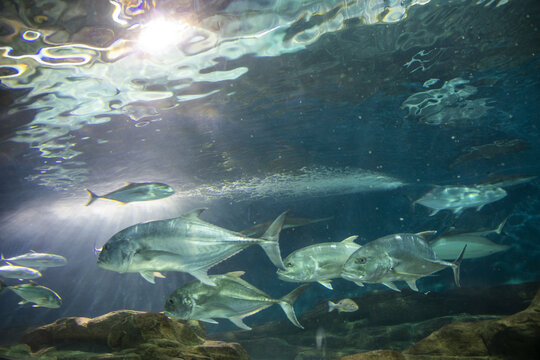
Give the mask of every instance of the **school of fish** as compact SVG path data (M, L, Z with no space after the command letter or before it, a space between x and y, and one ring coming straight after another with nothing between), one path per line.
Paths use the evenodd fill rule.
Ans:
M367 284L381 284L395 291L401 291L396 282L405 282L413 291L419 291L417 280L448 268L452 270L455 284L460 287L460 271L462 260L479 258L507 250L509 246L495 243L488 238L489 234L501 234L506 218L495 229L476 229L464 231L452 230L439 234L435 231L388 234L362 245L355 242L357 235L352 235L340 241L317 243L295 250L283 260L280 252L279 239L281 230L329 220L332 218L307 219L287 217L287 210L270 222L237 232L214 225L199 218L205 209L195 209L175 218L150 221L129 226L110 237L98 252L97 264L100 268L121 273L137 273L150 283L155 283L155 278L166 278L165 272L183 272L192 275L196 280L179 287L168 297L164 305L164 314L172 318L217 323L216 319L227 319L240 328L250 330L244 319L275 304L280 306L291 323L299 328L303 328L296 316L293 305L297 299L313 281L333 291L332 280L339 278L354 282L361 287ZM8 286L1 281L0 292L7 287L21 298L20 305L30 304L34 307L59 308L63 301L55 291L34 282L47 268L67 265L67 260L62 255L32 252L7 258L2 255L0 278L31 282ZM208 275L208 270L252 245L259 245L276 269L277 276L281 281L304 283L277 300L243 279L244 271L235 271L220 275ZM451 210L457 217L469 207L479 211L486 205L504 198L507 192L497 185L483 184L472 186L437 186L414 202L432 209L431 217L442 210ZM101 197L86 189L90 196L87 206L99 198L111 200L124 204L162 199L173 195L174 191L168 184L150 183L130 183ZM358 310L358 305L347 297L336 302L328 301L328 311L351 312Z

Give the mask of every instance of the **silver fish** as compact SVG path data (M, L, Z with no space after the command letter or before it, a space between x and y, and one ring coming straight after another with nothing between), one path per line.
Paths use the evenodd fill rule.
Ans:
M128 183L125 186L116 190L101 196L97 195L89 189L85 189L90 197L86 205L87 206L94 202L98 198L116 201L124 204L126 203L140 201L147 201L165 198L174 194L174 190L169 185L161 183Z
M0 277L24 280L37 279L43 275L38 270L26 267L12 265L8 264L9 265L0 266Z
M179 288L173 292L165 303L164 314L169 317L177 319L186 319L198 320L213 323L218 323L214 318L226 318L242 329L251 330L243 321L244 318L276 304L280 305L290 321L297 327L303 328L297 319L292 305L298 297L309 285L302 285L280 299L274 299L240 278L244 274L243 270L222 275L211 275L210 279L216 286L211 286L198 282L191 282Z
M499 187L484 185L471 186L473 187L461 186L450 186L444 187L438 186L424 195L414 202L427 207L433 210L430 216L437 214L441 210L451 210L456 214L460 213L463 209L470 208L476 208L477 211L481 210L484 205L494 202L503 198L507 195L506 191Z
M36 284L32 282L14 286L7 287L14 292L24 300L19 302L19 305L23 305L27 303L34 303L33 307L59 308L62 304L62 300L58 294L52 290L46 287Z
M198 218L205 209L196 209L177 218L147 222L131 226L117 233L109 239L100 252L97 263L102 268L122 273L131 272L138 272L148 281L154 284L154 276L159 275L159 271L176 271L187 272L206 284L215 285L206 273L209 269L220 262L227 259L247 247L256 244L261 246L274 265L280 268L285 268L281 258L278 241L282 225L287 212L282 213L272 224L261 238L251 238L238 233L210 224Z
M358 306L352 299L346 298L345 298L336 303L331 302L333 301L328 301L328 308L329 306L328 312L332 312L332 311L337 309L338 312L353 312L357 311L359 307Z
M2 260L9 263L21 266L28 267L39 270L45 269L49 267L56 267L63 266L67 264L67 259L62 256L54 254L43 253L39 253L32 251L31 252L21 255L5 259L2 253Z
M457 230L453 227L446 231L440 236L447 236L445 237L452 236L460 235L477 236L486 236L493 233L499 235L500 235L505 225L508 218L507 216L496 228L483 228L469 231Z
M289 229L325 221L332 219L332 217L320 218L315 219L303 218L287 217L283 225L283 229ZM266 222L264 223L258 224L252 227L239 231L243 234L252 237L258 237L262 235L266 230L270 226L271 222Z
M396 291L400 291L393 282L397 280L404 280L412 290L417 291L416 280L449 267L453 269L455 284L459 286L459 276L460 264L467 246L465 245L457 259L453 262L440 260L425 239L433 234L433 232L425 232L417 234L406 233L390 235L377 239L361 247L344 264L342 275L344 279L352 281L361 286L365 283L380 283Z
M439 258L448 260L456 258L465 245L467 245L467 251L463 258L468 259L479 258L491 255L499 252L508 250L511 246L496 244L487 238L482 236L471 235L464 233L466 234L459 234L446 236L446 235L441 236L432 241L430 244L432 248Z
M285 269L278 269L277 274L280 280L291 282L318 282L325 287L332 290L331 279L340 278L343 265L348 258L357 250L361 247L353 241L359 236L352 236L340 242L321 243L308 246L293 252L284 260Z

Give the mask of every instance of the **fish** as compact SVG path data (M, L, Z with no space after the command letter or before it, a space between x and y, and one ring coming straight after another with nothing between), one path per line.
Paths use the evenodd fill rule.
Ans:
M303 218L287 217L283 225L283 229L289 229L316 223L329 220L334 217L319 218L315 219ZM258 237L262 235L266 230L270 226L271 222L266 222L264 223L258 224L252 227L239 231L244 235L252 237Z
M174 271L187 272L202 282L208 285L215 285L207 275L207 271L215 265L225 260L249 246L256 244L261 246L271 261L276 267L284 269L278 242L280 232L287 212L282 213L272 224L261 238L251 238L239 233L225 229L201 220L200 215L206 209L195 209L176 218L146 222L127 227L114 235L108 240L99 253L97 265L102 268L122 273L130 273L137 272L149 282L154 283L155 276L164 277L160 271Z
M29 303L34 303L33 307L59 308L62 304L62 299L57 293L50 289L44 286L38 285L33 282L12 286L8 286L7 288L14 292L23 299L17 304L22 305Z
M484 185L488 185L500 187L504 188L513 187L531 182L537 178L537 176L533 176L518 174L503 174L505 175L497 174L489 174L487 178L483 183Z
M28 267L41 271L49 267L56 267L63 266L67 264L67 259L60 255L44 253L39 253L32 251L31 252L21 255L5 259L2 253L1 259L6 262L17 265L21 266Z
M465 231L461 230L456 230L455 227L451 227L448 231L444 232L441 236L450 236L463 235L465 234L469 236L486 236L493 233L494 234L500 235L509 217L504 218L495 228L482 228L474 230Z
M140 201L148 201L160 199L168 197L174 194L174 190L167 184L150 182L146 183L132 183L128 182L125 186L101 196L97 195L89 189L84 189L90 196L86 206L88 206L98 199L105 199L119 202L123 204Z
M357 311L359 307L358 306L353 300L349 298L345 298L336 303L331 302L333 301L328 301L328 308L329 306L328 312L332 312L332 311L337 309L338 312L353 312Z
M35 269L26 267L12 265L8 263L8 265L0 266L0 277L7 278L17 279L22 280L27 280L36 279L42 276L41 272Z
M241 278L245 272L237 271L219 275L209 275L215 286L210 286L200 282L191 282L175 290L167 299L164 308L164 314L172 319L191 320L197 320L217 324L216 318L226 318L239 327L246 330L252 329L244 323L243 319L275 304L279 304L290 321L296 326L303 329L302 325L298 322L294 310L293 305L297 298L306 290L309 285L302 285L280 299L274 299Z
M462 186L437 186L433 189L414 202L432 209L430 216L433 216L442 210L452 210L454 214L458 214L466 208L475 208L478 212L487 204L497 201L505 197L507 194L505 190L499 187L487 185L478 185L470 187Z
M497 140L491 143L480 145L470 147L462 151L462 155L458 156L450 166L451 168L468 161L479 159L491 159L499 155L524 151L529 149L530 145L525 140L519 139L503 139L501 140Z
M444 260L455 259L459 254L462 248L467 244L467 251L463 258L466 259L472 259L485 257L496 253L508 250L511 246L497 244L485 237L463 233L464 234L448 235L450 236L443 235L433 240L430 244L432 248L439 258Z
M364 283L380 283L395 291L400 291L393 282L399 280L405 281L412 290L419 291L415 282L420 278L427 276L448 267L452 268L456 285L460 287L460 265L467 246L466 244L457 258L454 262L449 262L439 259L429 244L426 239L433 235L434 231L428 231L416 234L403 233L388 235L372 241L363 246L350 256L343 267L342 278L356 283L360 286L364 286Z
M285 269L278 269L277 272L279 279L290 282L317 282L328 289L333 290L331 279L340 278L343 265L348 258L357 250L362 247L354 242L358 236L351 236L340 242L335 242L321 243L305 247L295 251L284 259Z

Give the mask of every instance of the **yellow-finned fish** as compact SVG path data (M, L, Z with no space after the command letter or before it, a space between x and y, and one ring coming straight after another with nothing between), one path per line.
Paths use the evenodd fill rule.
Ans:
M86 205L87 206L93 203L98 198L116 201L124 204L126 203L142 201L148 201L160 199L168 197L174 194L174 191L168 184L148 182L149 183L128 183L123 187L101 196L97 195L89 189L85 189L88 193L90 197Z

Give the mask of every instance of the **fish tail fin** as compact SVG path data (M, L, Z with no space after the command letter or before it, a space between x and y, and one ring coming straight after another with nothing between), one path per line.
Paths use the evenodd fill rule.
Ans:
M453 262L452 270L453 270L454 275L454 279L457 286L460 287L460 267L467 245L465 245L457 259Z
M85 190L89 195L90 197L88 201L85 206L88 206L97 199L100 197L94 193L90 190L89 189L85 189Z
M302 293L311 285L306 284L298 287L294 290L280 299L279 300L279 305L281 306L287 317L294 325L302 329L305 329L299 322L294 311L293 304Z
M336 303L335 305L332 301L328 301L328 312L331 312L336 309Z
M279 244L279 234L283 226L284 221L288 211L285 211L275 219L273 223L269 227L262 236L261 238L266 241L260 243L260 245L266 253L269 258L274 265L279 268L284 270L286 269L283 263L280 251Z

